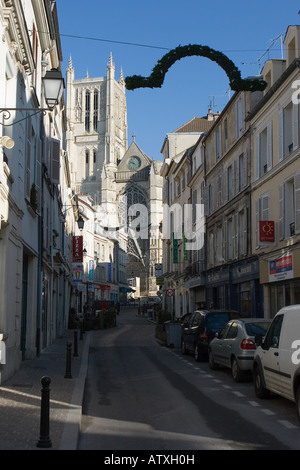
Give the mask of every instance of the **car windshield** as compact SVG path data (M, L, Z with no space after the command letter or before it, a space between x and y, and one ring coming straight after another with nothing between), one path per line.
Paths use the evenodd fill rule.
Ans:
M270 324L270 322L255 322L251 323L246 323L246 330L248 335L250 336L261 335L265 335L266 332Z
M207 315L206 326L211 329L221 329L225 323L229 320L229 315L227 312L221 313L216 313L212 312Z

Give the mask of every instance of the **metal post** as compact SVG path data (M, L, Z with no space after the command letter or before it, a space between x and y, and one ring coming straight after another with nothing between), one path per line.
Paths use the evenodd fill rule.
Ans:
M74 357L78 357L78 331L76 330L74 330L74 351L73 355Z
M44 376L41 380L42 387L41 392L42 392L41 405L40 428L40 437L37 443L37 447L44 448L48 448L52 447L52 443L49 434L49 408L50 388L49 388L51 381L50 377Z
M80 340L83 340L83 321L81 321L80 328Z
M64 378L72 378L71 369L71 352L72 344L71 342L67 342L66 345L66 370Z

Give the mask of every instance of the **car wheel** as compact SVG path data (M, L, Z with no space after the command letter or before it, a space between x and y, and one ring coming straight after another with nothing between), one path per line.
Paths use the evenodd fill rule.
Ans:
M186 343L182 340L181 346L182 354L185 355L187 354L187 350L185 344Z
M234 357L232 360L231 366L232 376L234 381L237 382L241 382L243 379L244 375L242 371L241 371L236 358Z
M300 386L299 384L297 389L296 396L296 406L298 419L300 422Z
M208 360L209 368L213 370L219 369L218 368L218 366L215 361L213 357L212 351L210 349L208 355Z
M259 368L257 364L254 368L254 376L253 374L254 383L255 393L258 398L268 398L270 394L269 390L266 389L263 384L263 380L260 369Z

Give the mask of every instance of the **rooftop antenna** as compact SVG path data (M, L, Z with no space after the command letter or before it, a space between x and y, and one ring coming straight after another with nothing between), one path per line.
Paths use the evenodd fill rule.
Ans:
M276 38L272 40L270 45L267 49L258 60L259 68L259 73L261 73L261 64L260 62L263 57L267 54L268 54L268 60L269 58L269 54L270 50L280 37L281 47L281 57L282 61L284 59L283 54L283 47L282 34L281 34L276 37Z

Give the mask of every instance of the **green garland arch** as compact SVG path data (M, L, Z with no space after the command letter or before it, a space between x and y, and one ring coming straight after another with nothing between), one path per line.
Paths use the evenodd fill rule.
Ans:
M158 61L151 74L149 77L144 77L136 75L130 76L125 78L125 85L128 90L133 90L137 88L149 87L150 88L161 87L163 83L165 75L171 66L177 61L185 57L192 56L202 56L214 61L223 68L229 79L230 86L233 91L262 91L266 88L267 84L264 80L257 78L252 78L242 79L240 71L230 59L226 55L207 46L195 45L187 45L185 46L179 46L166 54Z

